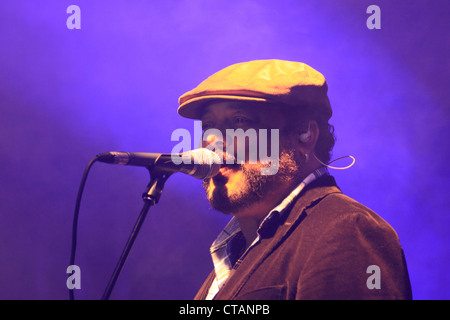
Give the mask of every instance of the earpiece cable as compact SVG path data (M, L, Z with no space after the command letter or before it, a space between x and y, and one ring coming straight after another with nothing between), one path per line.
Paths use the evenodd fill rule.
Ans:
M356 160L353 156L349 155L338 158L332 161L327 164L323 163L313 152L313 155L318 162L324 166L325 166L331 169L342 170L348 169L354 165ZM345 167L338 167L330 166L330 164L339 160L343 159L346 158L350 158L352 159L352 163L349 165Z

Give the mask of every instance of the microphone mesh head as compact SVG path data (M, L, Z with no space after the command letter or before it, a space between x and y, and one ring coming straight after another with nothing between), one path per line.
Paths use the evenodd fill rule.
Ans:
M193 161L193 163L197 165L195 173L191 175L199 179L203 179L210 178L216 175L221 167L222 161L218 154L210 150L205 148L197 149L188 152L190 156Z

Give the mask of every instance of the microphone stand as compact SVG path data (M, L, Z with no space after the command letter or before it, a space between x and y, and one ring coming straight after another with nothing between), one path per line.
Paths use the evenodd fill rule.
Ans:
M164 184L172 173L162 172L152 167L147 167L150 174L150 181L142 197L144 204L130 236L108 284L102 297L102 300L108 300L117 280L135 240L151 206L157 204L162 193Z

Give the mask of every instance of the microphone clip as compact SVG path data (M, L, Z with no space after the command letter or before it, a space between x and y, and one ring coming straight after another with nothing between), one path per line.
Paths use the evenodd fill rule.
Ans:
M150 174L150 181L145 192L141 195L144 202L150 201L153 205L157 204L162 193L164 185L167 180L173 173L171 172L163 171L154 166L149 166L145 168L147 168Z

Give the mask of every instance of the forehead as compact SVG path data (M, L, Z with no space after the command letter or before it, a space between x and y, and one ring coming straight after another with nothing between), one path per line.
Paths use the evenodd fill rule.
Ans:
M231 100L229 101L214 101L205 106L203 111L202 118L209 117L217 117L217 118L230 116L235 113L243 113L248 115L257 116L263 117L269 115L278 114L281 112L277 106L268 104L261 103L247 102L235 101Z

